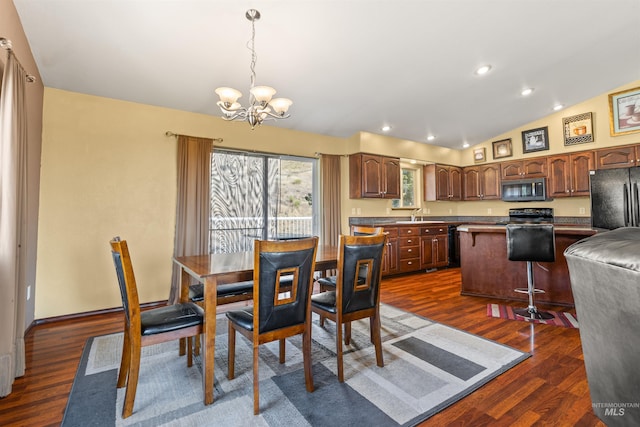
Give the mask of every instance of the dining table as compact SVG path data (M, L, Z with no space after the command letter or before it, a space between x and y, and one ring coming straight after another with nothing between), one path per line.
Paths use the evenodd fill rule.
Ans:
M204 295L203 306L205 314L203 329L203 341L202 349L204 405L212 404L214 400L214 363L217 305L217 285L253 280L254 260L254 251L249 251L233 253L222 253L175 257L174 261L181 269L181 279L180 302L189 302L189 287L192 283L192 277L204 284ZM315 270L321 272L337 268L338 246L319 245L316 254Z

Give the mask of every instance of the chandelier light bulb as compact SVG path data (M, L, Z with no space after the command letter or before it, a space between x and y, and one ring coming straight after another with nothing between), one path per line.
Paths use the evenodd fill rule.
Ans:
M274 88L267 86L256 86L250 89L250 93L254 96L255 100L259 102L264 104L268 103L276 92Z
M286 114L289 108L293 103L290 99L284 98L275 98L270 101L269 104L273 109L275 113L282 116L282 115Z
M227 87L220 87L215 90L215 93L220 97L220 101L226 106L231 106L237 103L237 100L242 97L242 93L235 89Z

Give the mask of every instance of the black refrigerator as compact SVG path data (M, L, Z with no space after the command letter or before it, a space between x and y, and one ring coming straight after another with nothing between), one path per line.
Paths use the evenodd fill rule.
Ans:
M590 178L591 200L591 216L593 228L612 229L623 227L640 227L640 208L639 201L640 167L591 171Z

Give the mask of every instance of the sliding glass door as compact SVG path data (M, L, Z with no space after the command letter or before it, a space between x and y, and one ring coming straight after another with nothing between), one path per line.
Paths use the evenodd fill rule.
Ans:
M212 153L211 169L210 253L231 253L253 249L254 239L295 239L318 234L317 225L317 207L314 203L318 187L316 159L217 150Z

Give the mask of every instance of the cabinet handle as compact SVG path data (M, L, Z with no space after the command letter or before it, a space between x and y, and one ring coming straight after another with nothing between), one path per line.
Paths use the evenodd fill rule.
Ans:
M410 265L413 263L410 261L406 263L409 265Z
M412 249L408 249L408 252L412 252Z
M408 229L410 230L407 230L407 233L410 234L412 233L412 230Z

